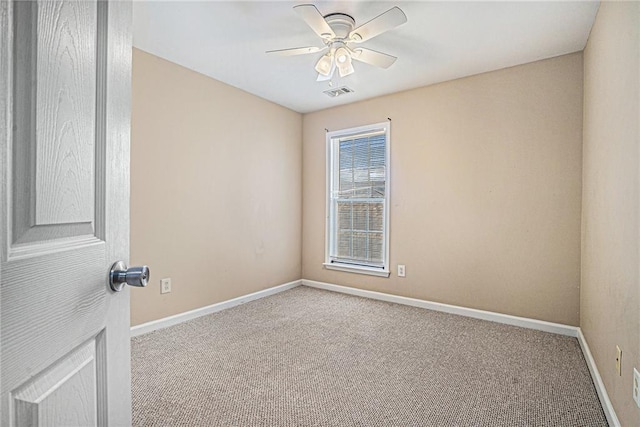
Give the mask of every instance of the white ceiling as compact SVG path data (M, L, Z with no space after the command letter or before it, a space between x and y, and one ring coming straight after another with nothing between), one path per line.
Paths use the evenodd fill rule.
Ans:
M584 1L560 2L518 2L338 1L313 1L323 15L340 12L354 16L357 27L394 6L398 6L407 14L408 23L366 42L362 46L397 56L398 60L387 70L354 61L355 73L344 78L334 77L334 87L347 86L356 91L333 99L322 93L329 88L328 82L316 82L315 63L321 54L285 57L266 55L264 51L305 46L323 46L321 41L291 7L311 1L212 1L204 2L182 1L135 1L134 6L134 46L138 48L299 112L304 113L391 93L578 51L584 48L600 2Z

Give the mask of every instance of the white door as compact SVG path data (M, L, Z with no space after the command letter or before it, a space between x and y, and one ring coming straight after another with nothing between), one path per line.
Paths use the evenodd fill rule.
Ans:
M36 2L0 0L0 111L1 255L0 320L1 426L53 426L126 425L131 424L129 313L129 290L111 292L107 279L110 266L117 260L129 261L129 150L130 128L131 25L130 3L121 1L107 2L91 0L45 1Z

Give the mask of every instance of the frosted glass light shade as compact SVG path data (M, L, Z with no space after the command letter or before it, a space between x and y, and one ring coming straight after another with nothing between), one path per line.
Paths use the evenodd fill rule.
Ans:
M330 54L326 54L319 59L315 67L316 71L320 74L325 76L329 76L332 66L332 58Z

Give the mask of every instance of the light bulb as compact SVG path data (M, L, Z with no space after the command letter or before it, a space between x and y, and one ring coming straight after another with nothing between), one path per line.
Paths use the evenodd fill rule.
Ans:
M335 53L336 59L339 64L343 64L348 61L349 56L349 52L343 47L341 47L337 49Z
M351 57L349 52L345 47L341 47L336 50L335 54L336 58L337 66L338 67L340 76L343 77L353 73L354 69L352 65Z

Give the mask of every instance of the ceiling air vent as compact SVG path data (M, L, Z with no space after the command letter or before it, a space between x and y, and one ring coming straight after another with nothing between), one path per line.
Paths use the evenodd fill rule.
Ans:
M336 88L334 89L330 89L322 92L333 98L341 95L354 92L354 90L349 88L345 86L345 87Z

